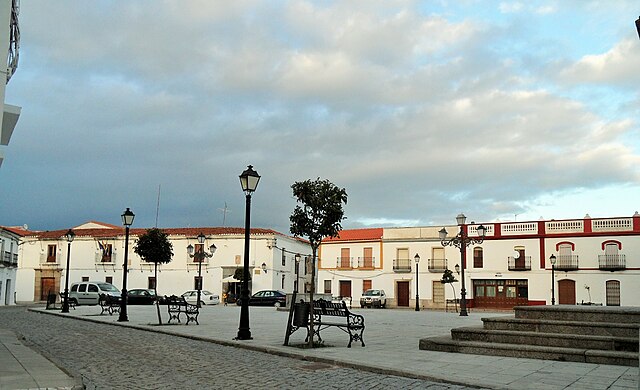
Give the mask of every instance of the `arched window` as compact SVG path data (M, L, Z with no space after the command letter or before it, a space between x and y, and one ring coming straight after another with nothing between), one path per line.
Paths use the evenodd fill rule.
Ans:
M483 268L483 248L481 247L475 247L473 250L473 267L476 268Z

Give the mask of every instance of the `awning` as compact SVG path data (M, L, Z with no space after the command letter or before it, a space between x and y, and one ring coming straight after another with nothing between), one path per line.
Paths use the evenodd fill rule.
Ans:
M230 276L223 279L222 280L223 284L224 283L241 282L233 277L234 276Z

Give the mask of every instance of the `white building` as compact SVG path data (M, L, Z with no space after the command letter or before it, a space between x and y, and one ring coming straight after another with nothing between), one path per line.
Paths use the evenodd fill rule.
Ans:
M3 148L8 145L10 139L20 114L21 107L5 104L5 87L11 77L17 69L18 59L19 40L20 36L18 22L18 10L19 12L18 0L0 0L0 25L4 32L0 34L0 53L7 53L7 67L0 67L0 106L0 167L4 158Z
M577 220L483 223L487 231L484 242L466 247L465 287L469 307L510 308L516 305L543 305L552 303L552 289L556 304L597 303L607 305L637 306L640 293L640 213L630 217L593 219L588 216ZM432 227L362 229L342 231L338 238L324 240L321 246L318 273L318 292L331 293L335 296L352 297L356 302L367 288L384 289L389 297L388 306L414 307L417 293L420 307L444 308L446 299L460 298L461 282L444 286L440 281L445 268L452 270L461 265L461 254L459 248L442 245L438 233L442 226ZM473 223L462 226L470 236L477 236L476 228L481 224ZM459 226L446 226L450 239L459 232ZM552 277L551 254L557 259ZM415 254L421 258L416 266ZM459 281L462 275L453 273Z
M18 250L21 237L24 231L18 228L0 227L0 306L5 305L10 305L15 303L14 297L17 271L18 265Z
M123 227L96 222L89 222L73 228L76 237L70 244L64 239L68 229L43 232L30 232L23 237L19 255L20 262L17 274L16 302L45 302L48 292L58 293L64 290L67 257L69 257L69 283L86 280L110 282L121 289L123 271L125 232ZM201 268L203 288L221 296L223 292L230 291L239 296L241 283L232 277L237 269L243 266L244 241L244 228L203 227L199 228L177 228L163 229L168 235L173 247L173 258L171 263L160 265L157 282L158 294L163 295L180 294L187 290L195 289L198 278L198 261L188 255L187 247L192 244L197 252L200 245L196 237L201 233L207 237L203 246L205 251L214 243L217 249L213 257L204 259ZM252 279L249 284L250 291L273 289L291 292L296 278L294 255L298 253L304 256L311 252L307 242L269 229L251 228L249 266ZM138 236L145 233L146 229L130 229L128 257L128 271L127 288L153 288L156 282L154 275L154 264L142 261L133 249ZM300 285L307 282L305 264L300 264Z

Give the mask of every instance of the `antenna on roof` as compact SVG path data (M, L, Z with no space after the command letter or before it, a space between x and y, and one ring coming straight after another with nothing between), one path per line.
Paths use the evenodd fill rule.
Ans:
M224 204L224 208L218 208L218 210L222 211L223 215L223 219L222 226L225 227L226 221L226 216L227 212L231 212L232 211L228 209L226 201Z

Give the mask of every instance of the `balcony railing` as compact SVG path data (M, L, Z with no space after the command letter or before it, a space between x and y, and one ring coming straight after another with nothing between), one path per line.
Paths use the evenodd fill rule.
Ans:
M396 272L411 272L411 264L412 260L410 259L394 259L393 262L393 270Z
M373 257L359 257L358 260L358 268L361 269L374 269L375 267L375 258Z
M448 270L447 263L447 259L428 259L428 268L429 272L444 272L447 268Z
M613 254L611 255L599 255L598 258L599 265L599 269L604 270L610 271L621 270L626 269L626 258L624 254Z
M5 251L5 252L2 258L2 264L6 267L17 267L18 263L18 258L17 254L12 254L11 252Z
M527 271L531 270L531 256L522 256L518 258L512 256L508 256L508 270L513 271Z
M557 258L555 268L557 270L563 271L574 270L578 270L578 255L558 255Z
M351 269L353 268L352 257L337 257L337 261L336 268L341 269Z

